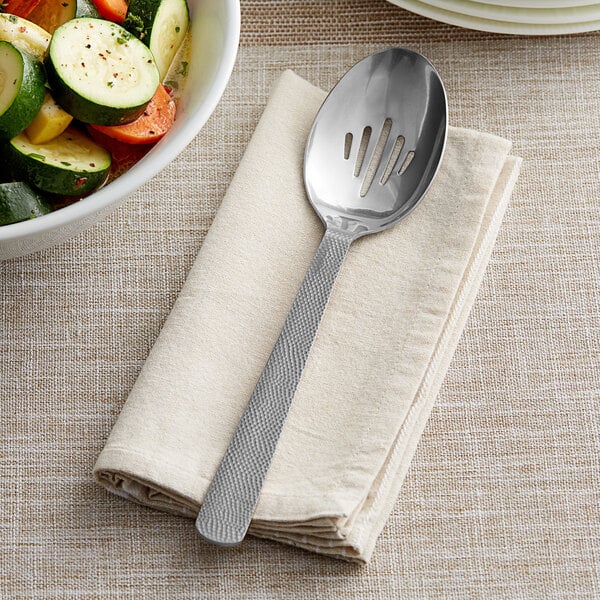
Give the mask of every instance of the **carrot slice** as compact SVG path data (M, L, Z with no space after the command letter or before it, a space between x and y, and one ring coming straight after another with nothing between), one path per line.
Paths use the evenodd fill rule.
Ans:
M124 143L106 135L89 125L87 125L87 131L94 141L110 152L112 159L109 181L113 180L128 170L146 155L145 154L154 146L151 144L143 145L141 144L135 145Z
M23 18L27 18L34 8L39 4L40 0L8 0L4 6L4 12L16 15Z
M76 11L77 0L40 0L37 6L31 12L29 16L29 20L41 27L46 31L51 34L61 25L67 21L75 17Z
M102 18L118 23L122 23L127 13L128 3L124 0L92 0Z
M132 122L124 125L108 126L92 125L93 128L114 139L130 144L149 144L157 142L165 135L172 125L175 119L176 107L168 92L163 85L159 85L153 97L142 115Z

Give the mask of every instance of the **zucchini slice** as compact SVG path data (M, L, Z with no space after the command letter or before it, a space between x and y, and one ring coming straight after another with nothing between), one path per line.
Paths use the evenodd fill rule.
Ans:
M25 180L41 190L62 195L84 195L93 191L106 181L110 168L112 158L108 152L71 125L62 134L45 144L33 144L24 133L13 138L6 146L4 151L9 167L15 178Z
M37 25L26 19L10 14L0 13L0 40L9 42L18 48L29 53L41 61L45 53L50 41L50 34Z
M52 206L37 192L24 182L11 182L7 183L0 183L0 225L6 225L37 217L48 213L52 211Z
M45 92L45 78L41 63L27 53L20 50L7 41L0 41L0 139L7 140L23 131L32 121L43 103Z
M148 45L154 56L160 73L161 81L165 78L174 57L184 40L189 26L189 12L186 0L131 0L123 26L141 40Z
M141 115L154 94L159 84L159 73L149 48L118 24L99 19L85 17L72 19L57 29L52 37L45 61L48 79L55 99L67 112L82 122L103 125L117 125L131 122Z
M76 0L76 12L75 17L86 17L99 18L100 16L97 9L92 1L93 0Z

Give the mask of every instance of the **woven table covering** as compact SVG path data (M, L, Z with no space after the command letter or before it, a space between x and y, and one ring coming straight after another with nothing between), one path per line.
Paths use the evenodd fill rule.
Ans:
M62 245L37 254L0 263L0 599L264 598L373 599L600 598L600 34L553 37L517 37L471 31L431 21L379 0L242 0L242 34L238 60L229 85L213 116L187 149L168 167L104 221ZM349 66L369 53L391 46L404 46L424 53L437 67L448 91L450 124L494 133L514 141L513 153L523 158L522 170L482 286L402 490L368 566L355 566L268 541L248 538L240 548L220 550L201 541L191 521L138 506L107 493L92 480L91 469L178 294L265 105L272 82L288 67L321 88L330 89Z

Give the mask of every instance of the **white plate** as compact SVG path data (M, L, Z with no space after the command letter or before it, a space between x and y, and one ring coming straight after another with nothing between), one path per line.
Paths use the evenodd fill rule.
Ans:
M577 6L566 8L526 8L494 5L483 2L466 0L420 0L425 4L441 9L465 15L491 20L519 23L538 24L536 25L579 23L600 20L600 4Z
M520 35L559 35L600 30L600 19L596 20L567 23L524 23L482 18L443 9L418 0L389 0L393 3L401 7L426 17L457 26L477 30L498 33L506 33Z
M594 5L598 6L598 0L478 0L480 3L489 4L497 6L506 6L522 8L541 9L566 8L572 8L576 7Z

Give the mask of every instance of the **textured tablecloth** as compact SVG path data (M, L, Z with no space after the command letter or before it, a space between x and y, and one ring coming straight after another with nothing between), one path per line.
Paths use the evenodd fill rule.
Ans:
M599 298L600 186L600 34L546 38L517 38L469 31L430 21L379 0L296 1L242 0L242 45L232 80L216 112L186 152L105 221L58 248L0 264L0 598L166 598L428 598L594 599L600 597L600 302ZM319 86L330 88L349 65L372 51L399 44L421 51L433 61L447 85L451 124L488 131L513 140L515 153L524 158L523 168L482 287L402 491L370 565L361 568L264 541L248 539L242 547L223 551L202 543L187 520L158 513L111 496L92 481L91 468L176 297L263 108L272 81L288 66Z

